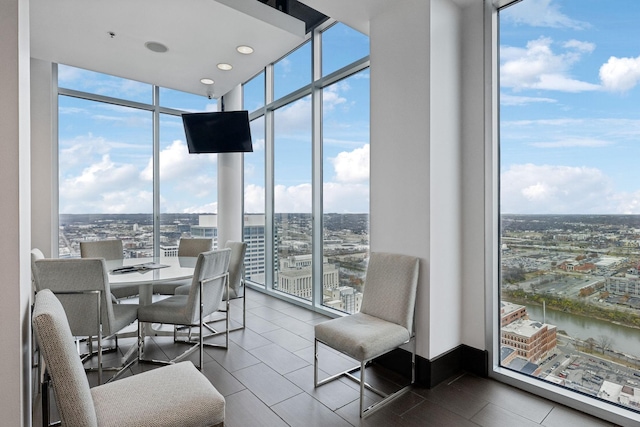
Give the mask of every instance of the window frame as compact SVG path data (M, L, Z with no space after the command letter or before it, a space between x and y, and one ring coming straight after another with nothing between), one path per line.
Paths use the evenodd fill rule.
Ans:
M501 268L500 249L500 187L499 80L499 48L500 44L499 23L499 10L524 0L485 0L484 5L484 68L485 84L484 115L485 133L484 137L485 151L485 288L485 342L489 359L488 373L489 377L530 393L619 425L626 425L630 422L636 422L637 413L625 408L590 397L577 392L500 366L500 347L501 339L500 316L500 274Z
M362 71L370 68L370 59L368 55L342 67L325 76L322 76L322 33L338 23L338 21L330 19L314 29L300 44L311 43L312 78L310 83L278 99L274 99L274 65L285 58L288 54L268 65L246 81L250 81L262 73L265 77L265 102L263 107L249 113L250 121L263 116L265 121L265 231L266 240L265 257L265 284L263 285L247 281L247 286L254 289L332 317L343 316L345 313L323 305L322 286L316 285L323 283L323 216L322 205L323 201L322 148L322 110L323 106L322 91L327 87ZM313 285L311 300L303 299L283 292L273 288L275 269L274 263L276 250L273 237L275 232L274 197L274 112L280 108L311 95L312 159L312 278Z

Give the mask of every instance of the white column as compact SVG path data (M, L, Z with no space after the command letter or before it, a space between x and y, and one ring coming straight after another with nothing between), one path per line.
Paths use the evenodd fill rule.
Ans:
M0 349L0 396L1 424L9 426L27 426L31 424L30 315L30 175L30 95L29 4L28 0L3 0L0 4L0 91L0 180L0 213L2 231L0 241L0 270L2 274L0 306L0 335L2 342Z
M243 233L243 153L218 153L218 245L221 249L227 240L242 241ZM224 111L236 111L242 109L242 87L238 86L223 96Z
M461 79L460 50L460 9L449 0L430 0L422 2L402 3L377 15L370 21L371 101L370 217L371 251L384 251L408 254L421 258L416 310L417 354L430 360L461 344L461 205L461 140L460 83ZM404 49L397 46L412 46L418 44L420 49ZM398 64L409 72L398 74Z
M57 66L50 62L31 58L31 181L32 185L31 200L31 248L38 248L43 251L45 257L56 257L58 253L58 226L57 189L58 185L57 174L57 146L56 142L57 128L57 81L56 74Z

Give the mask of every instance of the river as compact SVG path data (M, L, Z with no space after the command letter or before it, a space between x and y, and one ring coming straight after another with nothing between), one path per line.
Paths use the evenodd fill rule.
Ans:
M594 338L597 342L599 336L604 335L612 338L612 350L640 357L640 329L632 328L596 319L564 312L550 310L546 308L546 323L557 326L558 331L564 331L571 337L585 340L589 338ZM536 320L543 321L543 311L542 306L532 305L527 305L527 310L530 318Z

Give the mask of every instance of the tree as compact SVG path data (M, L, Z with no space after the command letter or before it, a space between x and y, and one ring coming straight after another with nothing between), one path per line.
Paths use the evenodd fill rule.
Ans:
M602 353L605 354L605 352L611 349L613 343L613 339L609 336L605 335L599 335L598 338L598 344L602 350Z

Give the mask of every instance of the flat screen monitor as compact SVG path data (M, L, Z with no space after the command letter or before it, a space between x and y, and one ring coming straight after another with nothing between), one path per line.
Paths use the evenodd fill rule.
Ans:
M248 111L242 111L191 113L184 113L182 116L189 153L218 153L241 152L253 152L249 122Z

